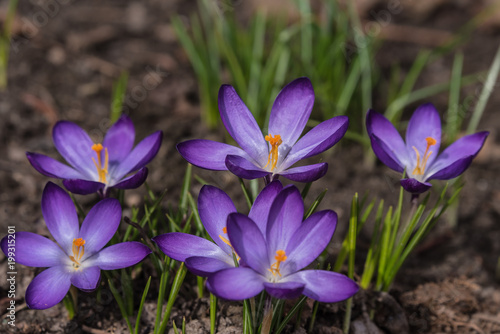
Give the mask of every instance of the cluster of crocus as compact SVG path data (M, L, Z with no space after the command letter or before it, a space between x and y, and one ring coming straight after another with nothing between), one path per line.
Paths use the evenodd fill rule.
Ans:
M46 176L62 179L66 189L73 193L83 195L98 192L105 198L110 188L127 189L136 188L145 182L148 172L146 166L156 155L160 147L162 138L162 132L158 131L145 138L134 149L135 131L132 121L124 114L107 132L102 143L94 143L86 132L74 123L66 121L60 121L53 127L53 140L56 148L61 155L71 166L65 165L50 157L36 153L27 152L27 158L35 169Z
M63 189L50 182L45 187L42 197L42 212L48 229L57 243L45 237L29 232L15 232L16 245L13 254L15 262L28 266L48 268L34 278L28 287L25 298L28 306L33 309L44 309L52 307L63 299L71 285L85 291L90 291L96 289L100 280L100 271L118 269L132 266L143 260L152 251L140 242L125 242L102 248L109 242L116 231L121 220L121 208L117 199L103 199L91 209L80 227L75 207L69 195ZM9 244L6 236L0 243L3 253L9 254Z
M465 136L456 141L438 155L441 139L441 122L438 112L432 104L425 104L417 108L410 119L407 129L405 143L394 126L382 115L372 110L367 113L366 124L373 150L379 159L390 168L399 172L405 172L407 177L401 180L402 187L410 193L419 194L428 190L432 185L426 181L434 179L447 180L457 177L464 172L481 149L489 132L481 132Z

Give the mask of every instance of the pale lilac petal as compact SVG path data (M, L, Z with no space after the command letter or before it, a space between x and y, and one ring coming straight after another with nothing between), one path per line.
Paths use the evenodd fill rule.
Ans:
M230 145L209 140L199 139L194 140L190 140L177 144L177 149L184 159L195 166L211 170L227 170L225 160L227 155L248 156L244 151L237 147Z
M273 283L265 282L264 285L266 292L273 297L281 299L293 299L301 296L305 287L305 283L299 282L287 281L289 282L281 282Z
M426 179L438 179L445 180L454 178L463 173L468 167L473 159L481 149L489 133L490 132L480 132L478 133L462 137L448 147L439 155L435 161L429 168L428 172L426 174Z
M405 144L401 136L391 122L382 115L372 110L368 110L366 117L366 128L371 141L374 152L382 162L392 169L402 172L409 161L407 149Z
M105 136L102 144L108 151L109 160L110 164L122 161L130 152L133 147L135 138L135 131L133 123L129 117L125 115L123 115L110 127Z
M134 189L138 187L144 183L148 175L148 171L147 167L142 167L138 172L123 179L118 183L114 185L112 185L113 188L122 189Z
M26 232L17 232L9 238L10 235L5 236L0 242L1 248L6 257L14 259L16 263L33 267L52 267L63 263L67 256L59 246L49 239L34 233Z
M50 308L59 303L64 297L69 290L71 283L71 273L74 271L69 271L67 266L56 266L47 269L35 277L29 285L26 291L25 298L28 307L32 309L45 309Z
M90 181L78 179L67 179L63 180L63 184L66 189L72 193L81 195L85 195L95 193L100 190L107 186L103 183L95 181Z
M255 223L251 219L244 215L239 213L233 213L228 216L227 228L229 239L237 255L241 257L245 264L261 274L265 274L270 266L269 258L267 250L267 245L264 237Z
M427 182L420 182L415 179L411 178L406 178L408 179L404 179L400 180L400 183L403 188L407 191L413 194L419 194L424 192L428 190L428 189L433 185Z
M244 300L255 296L261 292L264 288L264 284L265 278L249 268L244 268L241 267L237 268L232 268L219 271L210 276L207 281L207 287L215 296L228 300Z
M78 171L54 159L44 155L36 153L27 152L26 155L30 163L37 171L46 176L51 177L63 179L80 178L86 177Z
M266 239L268 243L271 257L273 260L277 250L285 250L290 240L297 229L301 226L304 213L304 204L299 190L294 186L287 186L277 196L270 209L266 235Z
M81 268L79 270L75 270L71 278L71 284L80 289L88 292L96 289L99 283L100 279L100 269L96 265L91 267Z
M149 163L156 155L161 145L162 139L162 131L157 131L147 137L137 144L137 145L127 156L114 170L110 171L110 173L114 179L121 179L126 175L143 167Z
M319 163L317 164L309 165L290 168L286 170L279 173L279 174L288 179L293 181L300 182L311 182L315 181L319 179L325 175L328 169L328 163Z
M279 134L283 141L282 145L292 147L301 135L305 127L311 113L313 106L315 97L312 85L308 78L302 77L291 82L283 88L276 98L271 111L269 122L269 133L273 135Z
M232 201L226 193L215 187L208 185L204 185L201 190L198 199L198 209L201 220L206 230L212 239L222 250L228 254L232 254L232 248L224 242L222 238L228 240L228 237L223 230L226 226L227 218L229 214L237 211Z
M414 147L418 150L421 160L427 147L426 137L430 137L436 140L436 144L430 147L428 151L433 152L429 157L427 161L427 166L430 166L437 156L439 151L441 139L441 123L439 114L433 105L428 103L418 107L413 114L408 124L406 135L406 139L407 151L410 157L411 162L406 171L411 173L416 166L416 154L413 147Z
M87 133L77 125L71 122L65 121L60 121L53 127L53 139L55 147L66 161L72 166L86 176L89 181L97 178L97 170L91 157L97 158L96 152L92 150L93 143Z
M265 176L271 174L270 172L263 169L257 166L250 161L245 158L241 156L231 155L227 155L225 161L227 169L237 176L241 178L247 179L251 179L260 178Z
M184 262L187 258L195 256L218 259L218 260L231 263L232 261L232 252L226 253L214 243L206 239L189 234L177 232L173 232L160 235L153 238L152 239L159 247L162 252L175 260Z
M337 217L336 213L330 210L326 210L315 213L306 219L296 231L293 235L285 250L288 259L282 264L281 271L282 275L295 272L305 267L315 260L328 245L332 237L336 227L337 221Z
M347 130L349 123L347 116L337 116L321 123L312 129L301 138L291 149L282 164L282 168L285 169L292 165L298 161L318 154L330 148L338 142L343 137Z
M100 201L91 209L83 221L79 235L79 237L85 240L85 253L82 259L82 261L91 256L100 250L109 242L116 231L120 222L122 213L119 201L115 199L108 198Z
M103 249L85 261L85 264L95 266L103 270L111 270L124 268L132 266L138 263L151 253L150 249L142 243L134 241L124 242L112 245Z
M303 294L310 298L321 302L325 302L329 303L342 301L351 297L360 289L357 284L346 276L335 272L320 270L305 270L286 277L286 280L305 284L305 288Z
M51 182L48 182L43 191L41 203L43 216L50 232L56 241L63 249L67 254L71 254L73 239L78 237L79 223L78 218L74 204L70 197L63 189Z
M261 164L265 164L268 154L268 146L260 129L254 117L238 95L232 86L228 85L222 85L219 91L218 102L221 118L224 125L231 136L246 153L254 160Z
M255 200L251 209L248 215L256 224L259 228L262 234L265 235L266 233L269 211L274 200L279 193L283 188L283 187L280 181L276 180L267 185L259 194Z
M235 268L234 262L230 264L224 261L218 259L200 256L194 256L192 257L186 258L185 263L187 268L195 275L205 277L209 276L214 273L224 269Z

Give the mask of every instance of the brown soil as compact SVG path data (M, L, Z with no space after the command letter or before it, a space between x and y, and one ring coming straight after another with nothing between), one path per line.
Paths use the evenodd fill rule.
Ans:
M59 1L39 3L20 2L9 66L9 87L0 94L0 134L2 145L0 149L0 204L0 235L7 234L7 226L15 226L17 231L28 231L48 235L40 210L41 191L48 179L34 171L25 158L25 151L40 152L57 158L50 134L54 123L61 118L78 123L98 141L109 127L108 116L113 82L124 68L130 72L125 110L134 121L139 139L156 130L164 131L164 141L158 155L150 165L149 185L156 194L168 189L163 206L176 205L186 164L175 149L175 143L189 138L224 139L224 130L209 131L201 121L196 78L170 24L170 16L175 13L187 15L195 9L195 1L90 1L85 2ZM500 180L497 175L500 167L500 147L495 137L500 127L500 118L494 113L500 106L500 96L495 88L479 128L492 132L483 151L463 177L467 185L461 195L457 226L448 228L445 218L402 268L390 294L360 293L355 300L353 332L358 333L471 333L500 333L500 285L495 273L500 252ZM321 207L334 209L339 215L339 225L331 250L333 260L346 230L350 201L355 192L387 198L393 204L397 195L398 176L380 164L371 170L363 165L363 151L355 143L345 143L320 157L331 166L326 177L313 185L309 198L313 198L325 188L330 188ZM26 286L40 270L17 265L16 295L16 331L22 333L119 333L128 331L115 302L106 288L98 303L95 293L79 293L79 311L72 321L67 320L67 312L61 304L44 311L28 310L23 302ZM444 38L464 25L481 5L473 1L441 1L433 6L406 10L391 23L410 27L418 35L425 28ZM475 32L461 48L465 56L464 74L487 69L500 42L499 23L492 21ZM189 274L171 318L179 325L185 316L188 333L208 333L208 300L196 298L194 276ZM389 32L377 56L382 76L389 76L391 66L400 63L406 72L422 45L420 40L399 41ZM340 333L344 304L320 305L314 333ZM241 333L241 306L237 303L221 303L218 324L218 333ZM418 87L440 82L449 77L453 58L451 54L431 64L417 83ZM234 196L236 202L242 202L239 186L230 173L215 173L195 168L195 173ZM154 323L158 278L154 276L142 320L142 333L150 332ZM0 313L4 313L9 302L7 295L6 270L0 271ZM126 203L130 206L140 204L146 190L142 187L126 193ZM440 111L446 110L447 94L431 98ZM295 333L304 333L312 304L308 303L303 313L302 325ZM368 243L369 233L363 233L359 247L360 261ZM479 85L463 89L462 96L475 98ZM386 96L375 96L375 107L383 111ZM368 10L383 11L385 2L375 1ZM97 198L77 196L81 204L89 205ZM12 330L3 316L0 332ZM372 323L368 315L371 306L378 308ZM135 294L139 295L144 285L140 276ZM6 258L0 253L0 268L6 268ZM0 20L5 16L6 6L4 2L0 8ZM201 185L195 184L192 192L196 194ZM245 4L235 10L248 10Z

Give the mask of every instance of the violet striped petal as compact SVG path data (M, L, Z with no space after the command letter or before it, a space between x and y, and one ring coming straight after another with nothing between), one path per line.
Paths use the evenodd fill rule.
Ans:
M272 173L257 166L250 161L245 158L245 157L233 155L227 155L225 162L227 169L237 176L241 178L247 179L251 179L260 178L270 174Z
M94 266L90 267L81 268L74 271L71 277L71 284L80 289L88 292L92 291L96 289L99 283L100 279L100 270L98 266Z
M293 181L300 182L311 182L315 181L319 179L325 175L328 169L328 163L319 163L317 164L309 165L291 168L281 172L279 174L288 179Z
M66 189L72 193L82 195L92 194L100 190L105 188L106 185L103 183L95 181L90 181L79 179L67 179L63 180L63 184Z
M210 140L202 139L193 139L177 144L177 149L184 159L186 159L189 163L201 168L213 170L227 170L226 163L226 156L231 155L248 156L243 150L238 147Z
M30 163L37 171L46 176L50 177L63 179L74 178L81 178L86 177L78 171L54 159L44 155L36 153L27 152L26 155Z
M129 117L125 115L123 115L110 127L105 136L102 144L108 151L109 160L110 164L113 163L122 161L129 154L133 147L135 138L135 131L133 123Z
M151 253L150 249L142 243L134 241L129 241L116 244L106 247L85 261L85 265L95 266L103 270L111 270L124 268L132 266L138 263Z
M232 201L226 193L215 187L208 185L204 185L201 190L198 199L198 209L201 220L206 230L212 239L222 250L228 254L232 254L232 248L225 242L229 239L224 229L226 228L227 218L229 214L237 211Z
M268 154L268 146L260 129L254 117L238 95L233 87L229 85L222 85L219 91L218 102L221 119L228 132L231 136L238 144L252 159L261 164L265 164Z
M68 271L66 266L61 265L53 267L47 269L35 277L31 282L26 290L25 299L29 308L34 309L48 309L59 303L64 297L69 290L71 283L71 275L72 271Z
M273 202L276 197L283 188L283 187L280 181L276 180L267 185L259 194L256 198L249 212L248 217L254 221L263 235L267 234L266 233L268 218L270 209Z
M148 175L148 171L147 167L143 167L137 172L123 179L118 183L114 185L110 185L111 187L119 189L134 189L142 185L145 181Z
M94 144L86 132L74 123L67 121L60 121L53 127L53 139L55 147L65 160L72 166L86 176L86 179L91 180L97 180L98 176L96 167L91 157L97 158L96 154L92 149L93 144Z
M73 239L78 237L79 225L78 218L74 204L69 195L63 189L51 182L48 182L44 189L41 202L42 212L44 218L48 229L56 241L67 254L71 254Z
M239 267L239 268L224 269L215 273L208 278L207 283L207 287L215 296L228 300L244 300L255 296L261 292L264 288L264 284L265 278L250 268Z
M285 282L281 281L276 283L265 282L264 285L266 291L273 297L281 299L293 299L301 296L305 288L305 284L301 282L297 282L289 281Z
M81 261L83 261L102 249L111 239L118 228L121 218L122 213L120 204L118 200L109 198L100 201L89 211L82 224L79 235L78 237L85 240L85 253Z
M294 80L285 86L280 92L276 98L272 107L269 122L269 133L273 135L280 135L284 145L292 147L301 135L305 127L311 113L315 98L313 88L309 78L303 77Z
M305 288L303 294L312 299L322 302L332 303L341 301L349 298L356 294L359 289L357 284L346 276L335 272L320 270L306 270L304 271L300 271L286 277L286 281L301 283L305 284Z
M428 189L433 185L427 182L420 182L415 179L411 178L406 178L408 179L401 179L400 182L401 186L407 191L413 194L419 194L424 192L428 190Z
M8 235L3 238L0 243L1 248L6 257L12 257L16 263L33 267L50 267L62 264L67 257L68 257L58 245L51 240L40 235L29 232L17 232L13 234L14 239Z
M218 259L200 256L194 256L192 257L188 257L185 261L186 267L194 274L198 276L207 277L214 273L224 269L235 268L234 263L230 264L224 261Z

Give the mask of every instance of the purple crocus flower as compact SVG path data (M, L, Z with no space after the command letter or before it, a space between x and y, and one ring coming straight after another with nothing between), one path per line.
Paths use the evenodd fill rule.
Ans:
M200 192L198 200L198 208L201 220L206 230L214 242L194 235L176 232L160 235L152 239L166 255L176 260L185 262L186 266L190 271L199 276L207 276L222 269L235 267L233 255L234 251L227 235L226 223L228 215L237 211L229 196L221 190L213 186L205 185ZM265 187L257 197L249 213L249 217L260 222L265 222L271 205L282 188L280 181L274 181Z
M135 132L132 121L124 114L107 132L102 143L93 143L88 134L76 124L68 121L59 121L53 128L53 140L57 150L70 165L65 165L45 155L27 152L27 158L35 169L46 176L62 179L65 187L74 194L87 194L98 192L105 196L109 188L129 189L138 187L145 181L148 171L145 166L154 158L160 148L162 137L161 131L156 132L144 139L134 148Z
M272 296L278 298L295 298L303 294L320 302L337 302L348 298L355 294L359 289L356 283L342 274L323 270L301 270L317 258L329 242L336 227L337 215L331 210L317 212L303 221L304 205L298 189L292 185L283 189L272 203L267 218L259 222L239 213L232 213L228 216L227 229L229 240L236 253L246 266L221 270L208 277L207 288L218 297L230 300L241 300L250 298L265 290Z
M64 190L50 182L45 187L42 198L42 211L45 221L50 232L58 244L45 237L29 232L15 232L15 239L10 239L8 235L2 239L0 243L2 251L16 262L25 265L35 267L49 267L34 278L27 289L25 297L27 305L33 309L47 309L59 303L67 293L71 285L85 291L93 290L97 288L100 278L100 271L118 269L131 266L141 261L151 252L149 248L138 242L126 242L115 244L103 249L115 233L121 220L121 209L118 199L105 199L101 201L92 208L84 220L80 229L76 210L70 197Z
M224 85L220 88L218 101L221 118L228 132L241 148L213 141L200 139L186 141L177 145L178 152L189 162L199 167L212 170L229 170L240 178L251 179L266 177L267 181L275 179L280 175L293 181L310 182L318 179L326 173L328 165L323 163L290 168L298 161L318 154L330 148L342 138L348 128L348 118L344 116L335 117L319 124L299 139L305 127L311 113L314 101L314 93L312 85L308 78L299 78L288 84L278 95L273 105L269 121L268 134L264 136L253 116L231 85Z
M441 139L441 122L438 112L432 104L424 104L417 108L410 119L407 130L405 143L394 126L382 115L372 110L368 111L366 121L367 130L370 137L373 150L376 155L382 162L395 171L402 172L406 170L407 178L401 180L400 182L404 189L413 194L419 194L428 190L432 185L426 181L434 179L445 180L454 178L463 173L469 166L482 147L489 132L481 132L465 136L457 140L438 155Z

